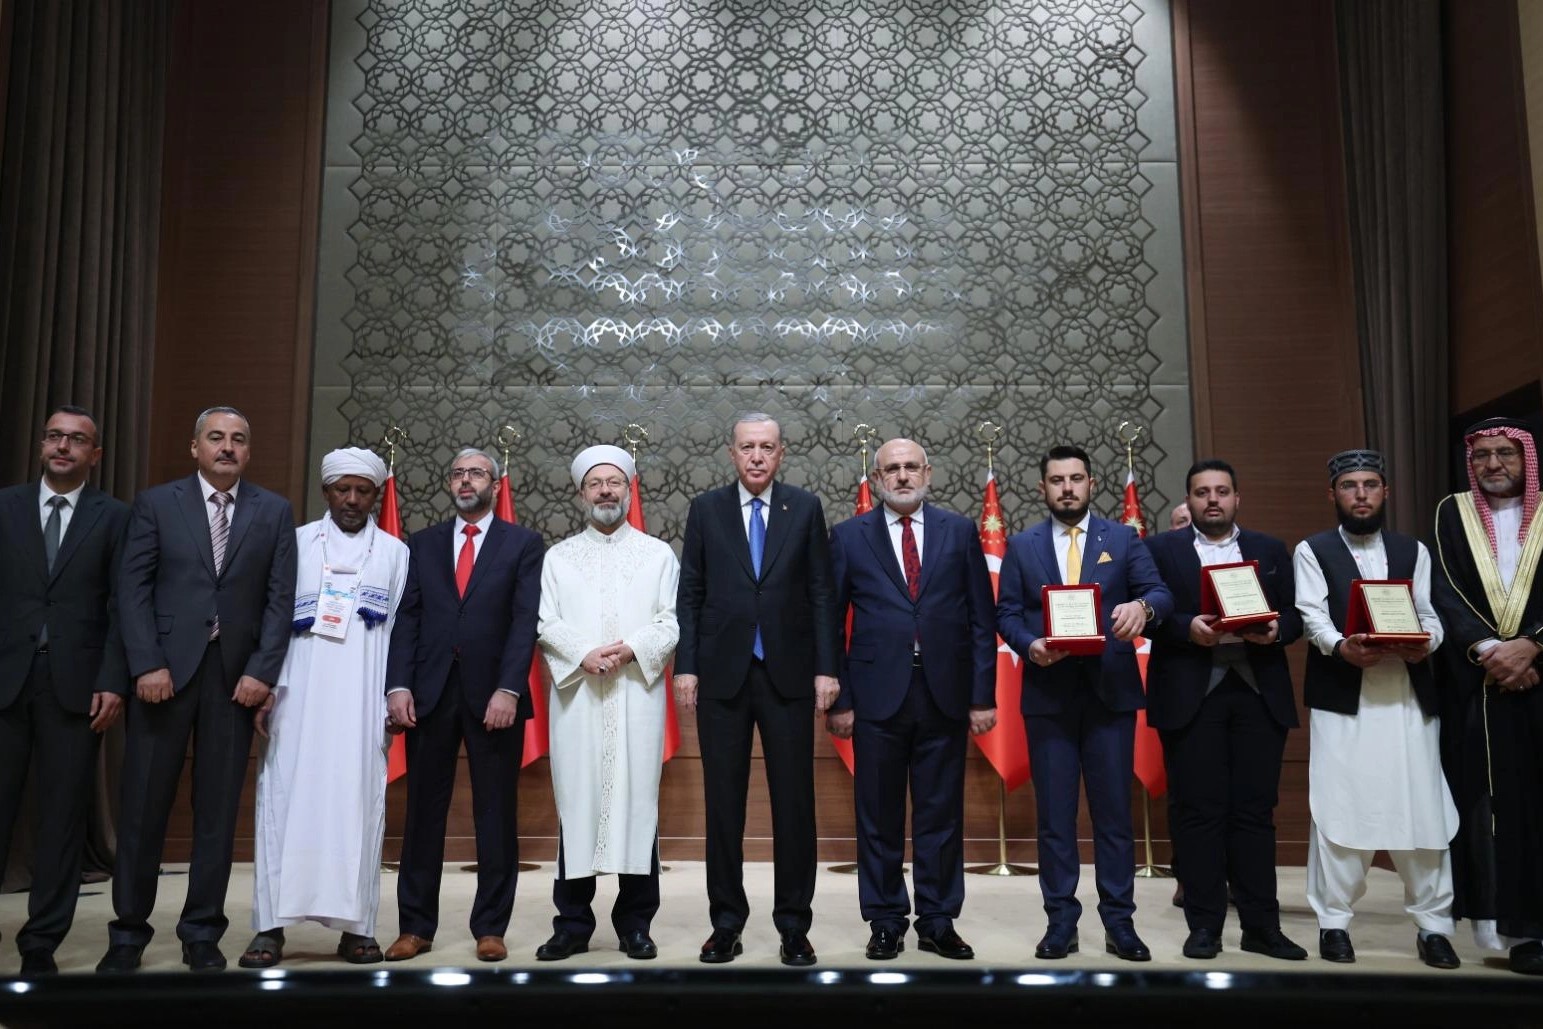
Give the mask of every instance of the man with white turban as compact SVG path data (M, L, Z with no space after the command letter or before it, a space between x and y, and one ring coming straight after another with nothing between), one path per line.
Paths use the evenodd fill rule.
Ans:
M408 547L376 526L371 514L388 471L382 459L368 450L352 447L331 451L322 461L322 491L329 513L296 530L298 561L292 641L275 689L272 709L259 717L256 728L268 739L257 782L253 922L257 934L239 961L243 968L268 968L283 959L284 927L310 920L341 932L337 953L351 963L379 962L383 953L373 937L379 897L379 870L384 828L387 750L385 676L391 629L407 576Z
M651 959L658 953L648 931L659 904L657 840L658 800L668 699L663 678L679 637L675 611L679 564L670 546L629 525L630 485L637 468L623 449L605 444L584 449L571 464L571 474L588 524L582 532L550 548L543 568L538 641L549 672L548 700L551 774L559 819L559 844L553 895L557 913L552 937L536 951L538 960L559 960L585 951L597 923L592 908L598 874L617 873L619 887L611 918L621 949L632 959Z

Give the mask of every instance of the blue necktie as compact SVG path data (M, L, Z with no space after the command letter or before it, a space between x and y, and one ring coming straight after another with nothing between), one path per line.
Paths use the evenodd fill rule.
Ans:
M751 502L751 513L749 529L749 546L752 563L757 580L760 576L764 552L766 528L762 513L763 501L755 497ZM764 660L764 650L759 626L757 626L753 648L754 657Z

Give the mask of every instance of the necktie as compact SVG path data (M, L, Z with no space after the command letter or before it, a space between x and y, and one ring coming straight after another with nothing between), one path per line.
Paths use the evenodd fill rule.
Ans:
M899 519L902 528L901 539L904 571L909 594L913 602L919 598L920 584L920 560L912 524L912 518L907 515Z
M223 572L229 533L229 525L227 515L227 506L234 500L228 492L218 491L210 495L209 502L216 506L211 520L211 542L216 578ZM210 640L216 639L220 633L218 611L216 607L209 635Z
M1073 527L1068 529L1069 542L1066 560L1066 584L1071 585L1080 583L1081 559L1080 549L1078 545L1078 537L1083 530L1079 527Z
M462 531L466 537L458 554L455 572L456 582L459 596L464 597L472 572L475 559L475 550L474 537L479 534L480 530L476 525L466 525Z
M749 545L753 569L758 580L760 576L764 552L766 528L762 513L763 501L754 497L751 502L751 515L749 529ZM753 648L755 658L764 660L764 648L760 630L757 624Z
M48 506L52 509L44 529L45 557L48 569L51 573L60 547L62 520L62 510L69 504L65 497L57 495L49 499Z

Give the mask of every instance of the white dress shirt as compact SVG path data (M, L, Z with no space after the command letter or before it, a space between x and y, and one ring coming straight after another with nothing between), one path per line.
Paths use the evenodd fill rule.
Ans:
M203 497L206 519L212 532L214 514L216 507L211 498L219 491L206 480L200 472L197 476L200 484L201 493ZM234 516L233 506L238 494L240 484L239 480L228 489L224 491L230 495L231 501L226 508L227 525L233 522Z
M1053 540L1061 582L1067 583L1067 559L1071 538L1070 531L1073 527L1079 530L1078 541L1078 548L1085 569L1088 546L1088 527L1090 523L1090 512L1085 512L1081 520L1073 526L1069 526L1057 519L1051 518L1054 527ZM1078 579L1085 581L1086 575L1080 575Z
M751 501L758 496L753 494L744 486L743 482L738 482L737 487L740 501L742 520L748 541L751 515ZM763 504L762 517L768 530L770 522L771 504L774 483L768 483L767 487L758 495Z
M905 564L902 541L903 527L900 522L902 515L885 505L884 512L894 555L904 579ZM924 545L924 507L920 507L910 515L919 563Z
M469 525L475 525L480 531L472 538L474 560L480 556L480 551L486 538L489 525L495 516L491 509L475 522L469 522L458 514L452 540L452 569L458 564L460 552L465 542L464 530Z
M58 494L43 480L41 485L39 498L41 525L45 530L53 509L49 505L49 501L56 496L64 496L66 503L59 509L60 521L60 537L61 543L68 530L70 522L84 488L84 482L68 493Z

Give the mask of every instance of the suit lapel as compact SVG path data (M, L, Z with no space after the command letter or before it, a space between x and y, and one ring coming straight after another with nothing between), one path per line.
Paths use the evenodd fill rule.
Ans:
M879 566L884 569L902 596L909 598L909 591L894 552L888 527L888 517L882 506L863 516L867 521L864 534Z
M1200 610L1201 592L1201 562L1194 543L1193 529L1186 536L1181 529L1181 534L1175 538L1174 544L1178 552L1176 558L1184 588L1190 592L1191 609L1196 611Z
M41 519L41 482L36 489L19 493L7 514L11 524L11 539L22 541L27 561L40 581L47 582L49 577L44 549Z
M1055 525L1053 519L1048 519L1037 526L1037 538L1033 541L1044 570L1044 581L1049 584L1062 585L1062 580L1057 559L1054 541Z
M56 580L78 548L81 540L89 534L96 521L100 518L103 508L103 496L98 492L88 487L81 492L76 511L73 514L57 554L50 578L51 582Z
M1088 528L1082 554L1081 581L1087 583L1098 581L1098 574L1100 570L1099 561L1102 556L1108 553L1111 540L1111 525L1101 519L1094 517L1089 519Z
M924 522L919 594L925 593L933 570L936 564L935 557L941 551L942 519L924 505Z
M509 527L495 516L489 524L486 538L476 556L465 594L461 598L462 605L469 601L480 583L489 574L485 570L497 556L509 536ZM454 588L452 565L452 590Z
M176 485L178 505L183 515L189 534L200 554L212 580L219 578L215 572L208 516L205 512L206 502L203 498L199 479L196 474Z
M738 486L730 486L721 493L719 514L731 548L740 562L747 576L754 582L756 576L750 554L748 536L739 500ZM763 552L763 571L766 567L766 554Z
M790 506L787 500L788 494L785 487L778 485L771 490L776 510L771 512L769 504L767 515L767 532L761 570L761 577L764 581L786 541L792 533Z
M248 484L243 484L234 506L221 576L232 566L239 547L255 517L256 509L263 501L262 492Z

